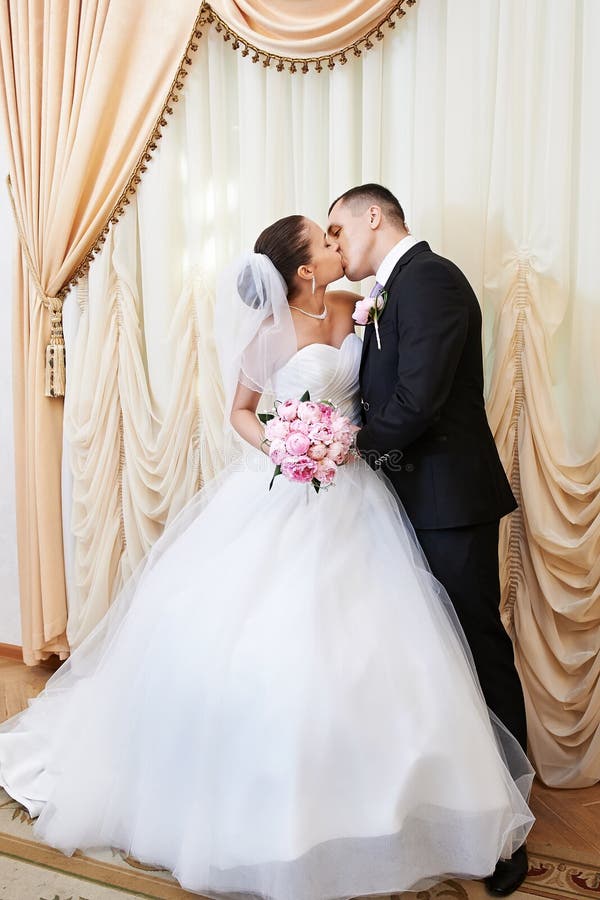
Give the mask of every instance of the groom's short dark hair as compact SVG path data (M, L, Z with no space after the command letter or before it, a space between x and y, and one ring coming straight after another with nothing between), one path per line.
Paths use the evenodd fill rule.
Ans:
M399 202L389 189L377 183L369 183L351 188L338 197L329 207L329 213L338 202L342 201L350 206L356 214L360 214L367 206L374 205L380 206L386 216L397 224L406 228L404 212Z

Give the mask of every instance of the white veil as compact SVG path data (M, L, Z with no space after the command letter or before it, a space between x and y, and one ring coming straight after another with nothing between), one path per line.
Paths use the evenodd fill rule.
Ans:
M284 365L297 350L297 340L287 299L287 289L284 279L266 254L246 253L222 273L217 282L215 321L215 340L225 394L225 430L228 430L230 414L238 383L262 394L272 394L272 378L275 372Z

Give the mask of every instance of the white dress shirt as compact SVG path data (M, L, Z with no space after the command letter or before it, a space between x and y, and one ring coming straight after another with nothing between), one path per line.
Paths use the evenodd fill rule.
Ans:
M396 264L405 253L416 244L419 243L419 239L409 234L392 247L382 261L375 274L376 281L384 287L393 270Z

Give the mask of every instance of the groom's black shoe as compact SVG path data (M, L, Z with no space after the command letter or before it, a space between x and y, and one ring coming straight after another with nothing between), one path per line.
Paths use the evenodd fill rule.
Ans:
M489 894L498 897L508 896L516 890L526 878L528 871L528 860L526 848L524 845L517 849L511 858L507 860L499 860L493 874L484 880Z

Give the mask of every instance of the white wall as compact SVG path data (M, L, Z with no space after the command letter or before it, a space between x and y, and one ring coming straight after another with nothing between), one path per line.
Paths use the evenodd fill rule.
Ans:
M21 644L17 562L14 475L13 408L11 367L12 307L12 267L16 236L6 183L8 161L4 134L0 133L0 301L2 305L2 315L0 329L0 643Z

